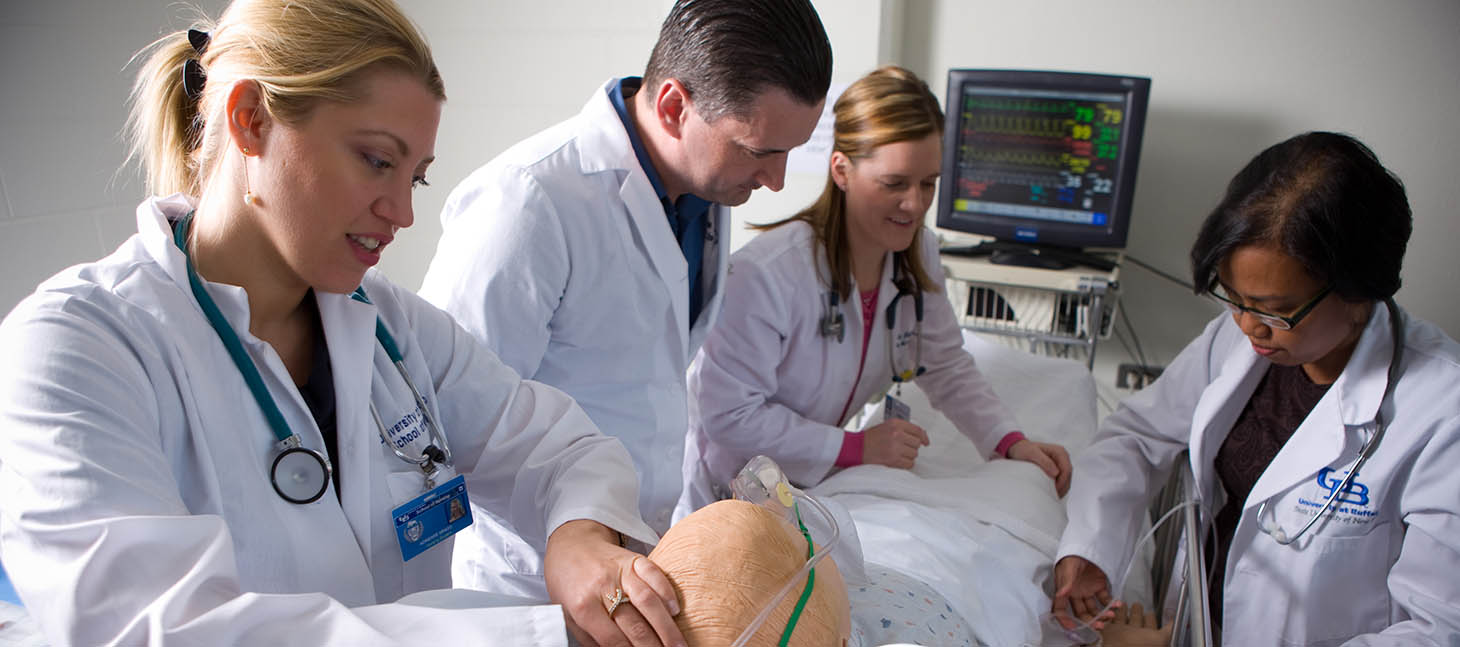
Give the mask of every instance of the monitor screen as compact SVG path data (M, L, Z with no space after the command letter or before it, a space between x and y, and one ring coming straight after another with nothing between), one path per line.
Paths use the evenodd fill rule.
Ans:
M989 236L998 240L1062 248L1123 248L1126 241L1150 83L1148 78L1037 71L953 69L948 76L942 176L937 215L938 227Z

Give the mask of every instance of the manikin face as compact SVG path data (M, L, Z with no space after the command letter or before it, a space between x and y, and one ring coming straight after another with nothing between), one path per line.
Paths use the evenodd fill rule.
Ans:
M709 124L689 103L681 137L685 167L684 176L687 192L723 205L736 206L745 203L756 188L765 187L778 192L784 183L788 150L807 142L821 114L824 101L811 105L800 102L783 89L771 88L762 92L755 100L746 118L724 115Z
M1331 383L1341 373L1368 318L1371 303L1347 303L1336 294L1327 294L1294 328L1287 330L1275 329L1261 322L1257 316L1246 312L1233 313L1234 319L1251 342L1254 352L1279 365L1304 367L1310 378L1319 383ZM1327 287L1311 276L1299 261L1281 251L1265 246L1248 246L1236 249L1221 263L1218 273L1219 282L1231 300L1243 306L1276 315L1291 316Z
M251 187L259 199L256 222L278 261L297 281L315 289L338 293L354 291L368 268L376 264L397 230L413 224L412 189L421 182L432 159L441 106L420 79L390 69L365 77L363 99L352 103L320 102L302 124L287 125L273 120L263 134L257 157L249 158Z
M907 250L921 229L925 215L936 195L936 186L941 164L941 136L935 133L921 139L891 143L875 148L869 156L853 160L839 152L832 153L832 177L846 194L846 210L848 238L854 250L877 254Z

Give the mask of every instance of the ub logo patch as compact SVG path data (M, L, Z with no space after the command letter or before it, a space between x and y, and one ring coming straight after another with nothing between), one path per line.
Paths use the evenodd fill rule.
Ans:
M1372 499L1370 485L1360 480L1360 475L1355 474L1346 487L1342 487L1348 472L1324 467L1310 483L1307 496L1299 496L1297 504L1292 510L1299 515L1315 515L1332 499L1325 516L1329 521L1347 525L1367 525L1379 514Z

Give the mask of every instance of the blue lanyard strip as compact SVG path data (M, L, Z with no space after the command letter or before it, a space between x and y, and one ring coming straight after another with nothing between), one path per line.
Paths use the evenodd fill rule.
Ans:
M184 253L190 286L197 301L242 375L251 393L263 412L276 438L282 442L287 441L293 434L278 407L270 396L258 370L248 355L236 333L203 287L194 268L186 246L186 232L193 216L191 211L178 221L174 228L174 239L177 246Z
M263 412L276 438L283 444L292 441L297 445L298 441L265 386L258 370L235 332L204 288L193 266L186 245L186 233L194 214L190 211L174 225L174 241L185 257L189 280L194 296L242 375L251 393ZM405 368L403 356L381 318L377 315L375 336L406 383L429 425L433 442L437 441L438 429L422 396L411 381ZM451 456L444 437L440 437L440 449L433 444L424 456L434 461L450 464ZM372 304L362 287L358 287L350 297L365 304ZM408 462L420 462L403 455L397 449L396 454ZM384 438L384 425L376 415L376 421Z

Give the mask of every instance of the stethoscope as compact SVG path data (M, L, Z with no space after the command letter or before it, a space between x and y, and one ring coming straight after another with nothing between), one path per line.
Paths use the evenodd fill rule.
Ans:
M1293 543L1328 513L1335 501L1348 491L1363 465L1378 448L1386 427L1380 410L1375 411L1375 430L1361 448L1358 455L1339 484L1330 494L1321 509L1316 513L1295 533L1290 536L1279 526L1267 522L1264 517L1269 502L1265 499L1258 508L1256 520L1258 529L1271 537L1279 544L1285 546ZM1399 367L1403 357L1404 337L1402 316L1392 298L1385 298L1384 303L1388 309L1393 339L1393 350L1386 377L1386 384L1379 403L1380 407L1390 396L1398 376Z
M184 254L191 289L201 308L242 375L253 397L262 410L277 440L275 447L276 453L270 471L270 481L277 494L286 501L298 504L313 503L324 494L331 479L332 467L328 459L318 451L302 446L299 436L293 433L267 389L257 368L245 350L238 336L204 288L193 266L186 244L186 233L194 212L189 212L174 224L174 242ZM437 463L449 466L452 462L449 446L405 367L403 357L382 320L377 316L375 335L412 393L427 428L430 443L418 458L404 453L391 442L373 402L370 407L381 438L401 460L415 465L425 474L427 489L432 485ZM362 286L351 295L355 300L370 304Z
M924 302L922 292L912 280L897 281L893 283L898 286L898 292L891 300L885 312L885 316L889 339L887 344L889 365L892 371L892 379L895 384L908 383L925 373L926 369L921 362L921 327L924 316ZM914 332L914 361L912 367L904 370L899 370L895 360L894 348L895 344L894 330L898 301L907 294L913 297L915 321Z
M886 324L888 331L888 359L894 382L899 384L911 381L927 371L921 362L921 327L924 316L924 305L923 294L912 280L899 276L892 281L899 291L890 301L885 313ZM914 367L899 371L894 358L893 348L895 344L894 331L898 301L905 295L913 297L915 321L914 336ZM818 325L819 335L828 338L835 337L838 343L843 341L845 333L844 317L839 308L840 298L836 290L832 289L825 292L822 303L823 310Z

